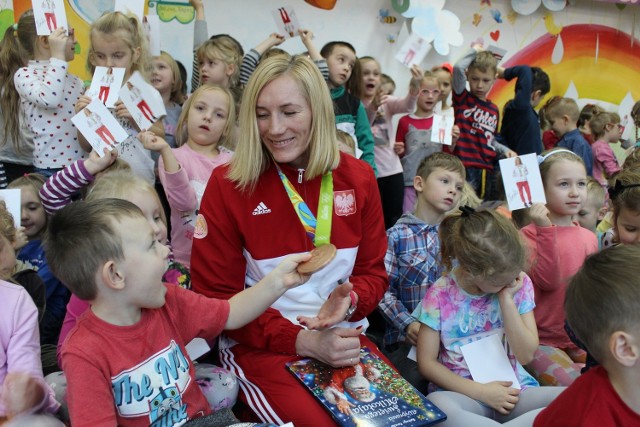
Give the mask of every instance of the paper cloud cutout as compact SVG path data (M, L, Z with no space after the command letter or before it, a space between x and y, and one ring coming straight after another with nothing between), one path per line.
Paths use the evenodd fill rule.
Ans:
M412 31L428 42L432 42L435 49L439 54L445 56L449 54L450 46L461 46L463 42L463 37L461 32L459 31L461 23L460 19L450 11L442 10L445 0L413 0L406 11L402 15L408 18L413 18L411 26Z

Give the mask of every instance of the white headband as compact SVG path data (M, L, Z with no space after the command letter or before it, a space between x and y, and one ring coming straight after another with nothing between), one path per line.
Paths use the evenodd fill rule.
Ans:
M577 157L579 157L575 152L563 148L561 149L554 150L548 153L543 156L538 154L537 158L538 164L540 164L544 162L547 158L555 154L565 152L571 153Z

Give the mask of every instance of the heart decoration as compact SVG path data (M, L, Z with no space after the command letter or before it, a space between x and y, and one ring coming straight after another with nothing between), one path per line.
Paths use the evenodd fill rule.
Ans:
M490 32L490 38L497 42L500 36L500 30L497 30Z

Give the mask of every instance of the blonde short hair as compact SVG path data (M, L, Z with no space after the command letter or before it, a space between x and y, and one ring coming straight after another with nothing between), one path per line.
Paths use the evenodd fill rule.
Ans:
M292 78L297 84L301 94L308 104L311 111L312 119L309 135L309 161L305 173L307 179L315 178L338 166L340 156L336 141L336 133L334 108L327 85L317 67L311 60L303 56L295 56L288 58L280 55L262 61L251 76L244 92L239 114L240 129L239 142L227 178L237 183L237 188L253 191L260 176L268 167L272 160L269 152L262 142L260 137L256 114L256 107L260 93L264 87L278 78L285 76Z

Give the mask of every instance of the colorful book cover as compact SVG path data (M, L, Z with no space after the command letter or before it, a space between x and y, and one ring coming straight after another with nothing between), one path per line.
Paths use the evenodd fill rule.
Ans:
M447 416L385 362L364 346L360 353L360 363L355 366L340 368L333 368L314 359L304 359L286 364L288 368L330 412L339 425L347 427L373 427L377 426L394 427L414 427L429 426L445 420Z

